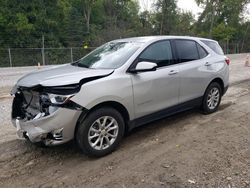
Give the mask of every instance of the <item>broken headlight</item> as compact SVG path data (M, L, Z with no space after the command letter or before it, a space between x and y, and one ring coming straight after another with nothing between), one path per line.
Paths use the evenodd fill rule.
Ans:
M70 98L74 96L75 94L79 92L80 88L81 88L79 84L70 84L72 85L61 86L47 87L43 87L41 91L40 90L41 96L41 98L44 103L47 104L47 102L50 102L50 105L59 106L64 104L68 102Z
M59 105L61 105L67 102L70 98L74 96L74 94L68 95L64 95L52 94L48 94L48 96L52 104Z
M75 94L66 95L52 94L42 94L40 97L40 102L42 109L41 111L45 112L45 114L50 114L56 111L59 107L64 108L66 108L76 110L81 110L83 109L81 106L70 100Z

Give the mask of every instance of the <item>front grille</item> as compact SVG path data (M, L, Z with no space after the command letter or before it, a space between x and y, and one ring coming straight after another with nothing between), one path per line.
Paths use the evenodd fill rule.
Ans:
M23 104L23 95L20 93L16 93L14 99L13 98L12 109L12 119L21 118L19 119L24 119L25 117L25 113L22 108Z
M38 114L41 112L40 103L40 99L39 94L38 92L28 91L18 91L20 92L16 93L13 101L12 112L12 118L13 118L28 119L26 120L32 119Z
M23 91L23 97L24 95L25 102L29 107L30 108L40 110L40 101L39 94L40 93L36 92Z

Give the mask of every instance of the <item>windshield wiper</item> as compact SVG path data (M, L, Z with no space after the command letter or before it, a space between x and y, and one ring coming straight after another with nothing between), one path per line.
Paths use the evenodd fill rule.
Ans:
M78 65L77 63L78 67L80 67L89 68L89 67L83 64L78 63Z
M80 65L80 60L78 60L72 63L71 64L71 65L80 67L89 68L87 65L81 64Z

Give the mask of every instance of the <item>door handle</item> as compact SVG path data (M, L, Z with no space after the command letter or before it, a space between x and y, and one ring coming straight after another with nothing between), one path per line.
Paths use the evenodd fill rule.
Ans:
M205 66L208 66L213 65L211 63L207 62L206 61Z
M178 71L176 70L171 70L169 73L169 75L174 75L178 73Z

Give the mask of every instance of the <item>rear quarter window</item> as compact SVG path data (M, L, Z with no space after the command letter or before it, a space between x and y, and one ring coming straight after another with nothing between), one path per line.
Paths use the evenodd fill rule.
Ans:
M205 58L208 54L206 50L199 44L197 42L197 48L199 53L200 59Z
M216 53L220 55L224 55L224 53L222 49L218 43L213 41L201 40L202 42L210 48Z

